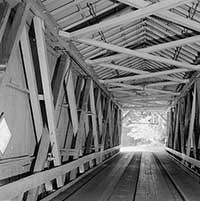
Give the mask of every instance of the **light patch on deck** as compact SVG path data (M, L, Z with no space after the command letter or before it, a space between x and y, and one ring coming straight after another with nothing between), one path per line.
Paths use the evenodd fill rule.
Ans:
M164 151L165 147L163 144L161 144L157 143L157 144L144 145L132 146L121 147L120 150L120 152L159 152Z

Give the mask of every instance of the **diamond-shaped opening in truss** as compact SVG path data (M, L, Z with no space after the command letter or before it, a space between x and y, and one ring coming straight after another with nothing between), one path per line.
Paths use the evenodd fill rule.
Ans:
M6 122L5 118L3 117L0 121L0 151L3 155L7 147L12 136L11 132L10 131Z

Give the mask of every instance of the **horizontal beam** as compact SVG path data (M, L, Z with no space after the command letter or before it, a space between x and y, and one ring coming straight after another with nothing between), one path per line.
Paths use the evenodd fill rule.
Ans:
M176 85L180 83L176 82L156 82L158 83L154 83L145 85L147 87L152 87L163 86ZM189 81L190 80L186 81L189 82Z
M177 73L187 72L190 70L184 69L174 69L170 70L163 71L152 73L141 75L137 75L124 77L109 79L104 80L100 80L100 82L106 84L108 83L119 82L132 80L145 79L143 78L159 77L163 75L167 75Z
M143 110L154 111L160 111L167 110L171 107L168 105L165 105L161 106L156 106L152 107L154 106L146 107L140 107L128 106L124 106L123 109L130 110L134 110L139 111Z
M167 102L171 99L148 99L150 100L146 99L148 100L142 99L137 99L139 100L135 99L137 100L132 99L134 100L130 99L120 99L121 102L126 102L127 101L128 102L141 104L146 103L152 104L153 103L159 103L157 102L162 103L160 102L165 103L163 102L167 103L169 103Z
M110 85L124 87L124 90L129 89L127 90L131 89L135 89L137 90L148 91L152 92L161 93L168 94L176 96L180 95L180 93L176 92L161 90L149 88L138 86L124 84L118 83L113 83ZM115 89L113 88L114 89L109 89L109 91L113 91Z
M86 59L85 62L91 65L99 64L107 62L114 61L119 59L123 59L131 57L129 55L121 54L115 54L115 55L104 57L96 59L90 60L91 59Z
M172 154L180 158L184 161L186 161L195 166L199 168L200 168L200 161L191 157L186 155L186 154L181 153L177 151L167 147L165 147L166 151L167 151Z
M149 73L148 71L139 70L139 69L130 68L118 65L110 64L103 63L98 65L99 66L109 68L117 70L119 70L127 72L139 74L144 75L144 74L147 75L147 74L151 77L150 75L152 75L153 78L155 76L151 74L153 73ZM188 83L189 81L189 79L180 79L176 78L176 79L171 77L169 76L161 76L163 77L159 77L163 79L175 81L176 80L176 83ZM180 72L186 72L185 71L185 70L187 71L189 70L183 69L183 71ZM179 73L180 71L179 72L180 68L178 71Z
M173 99L173 96L169 95L159 95L151 96L153 95L145 96L139 96L134 94L133 96L127 96L115 97L118 98L120 100L148 100L146 101L150 100L148 101L161 100L168 100Z
M159 82L157 83L145 85L133 85L135 86L144 87L142 88L147 87L147 88L150 87L154 87L163 86L172 85L176 85L180 83L165 82L161 83ZM130 88L126 87L128 88L119 87L117 88L109 88L110 91L119 92L117 91L130 90L133 88Z
M140 99L142 100L133 100L129 99L131 100L127 99L123 100L122 98L121 102L127 103L125 102L129 103L141 105L142 104L143 106L144 102L146 104L152 104L150 105L155 104L153 105L158 104L162 104L160 103L164 104L163 103L167 104L168 102L168 100L156 100L158 99L152 100L148 100L142 99L144 100Z
M107 90L114 92L125 93L130 90L134 89L138 89L139 91L139 88L144 89L145 92L145 89L150 89L155 90L152 88L148 88L147 86L137 85L128 85L128 87L124 87L110 88Z
M111 148L104 151L91 154L74 161L71 162L64 165L40 172L34 174L18 180L11 183L9 183L0 187L0 200L10 200L15 197L22 193L41 185L58 177L65 174L70 171L78 167L83 164L101 156L112 152L120 148L120 146L116 146L116 147Z
M86 34L95 32L96 31L103 30L107 28L111 28L118 25L122 25L125 23L129 23L132 21L134 21L142 18L147 17L159 11L160 11L176 7L188 2L191 2L192 0L170 0L166 1L162 1L148 6L140 9L111 19L98 23L94 25L88 26L85 28L73 32L69 34L71 38L72 37L79 37Z
M7 179L5 178L13 177L17 175L23 174L30 171L30 169L32 162L34 159L34 157L28 156L22 156L24 157L19 157L8 159L1 159L0 162L0 180Z
M113 64L101 63L103 64L99 64L97 65L105 68L109 68L111 69L123 71L131 73L142 74L146 74L150 73L145 71L132 68L130 68L118 65Z
M133 104L137 103L138 104L154 104L154 105L159 102L160 103L166 103L164 104L168 103L170 103L168 102L172 100L164 100L166 101L162 100L158 100L154 99L156 100L135 100L137 101L131 100L120 100L121 103L124 104L122 103L129 104L127 103Z
M136 106L136 105L140 106L138 105L143 106L147 106L152 105L152 106L164 104L169 104L169 103L173 101L171 100L155 100L157 99L153 100L135 100L137 101L133 100L120 100L122 99L119 100L122 105L127 104L133 105Z
M142 53L138 51L129 49L128 48L120 47L119 46L105 43L105 42L93 40L92 39L80 38L82 39L77 39L77 41L83 43L94 46L99 47L116 52L125 54L131 56L142 58L148 60L150 60L167 64L179 67L185 68L191 70L196 70L196 71L200 70L200 66L198 65L193 65L188 63L176 61L171 59L169 59L159 56L155 56L151 54L146 53ZM59 34L64 37L68 37L65 31L60 31Z
M130 104L135 102L146 103L144 104L149 103L155 103L159 102L162 103L166 103L164 104L171 102L172 100L173 99L159 100L161 99L149 100L143 100L145 99L137 100L131 100L127 99L129 100L124 99L126 100L120 99L119 99L121 103L121 104L128 103L126 104L130 103Z
M162 12L155 12L154 15L155 15L162 18L166 19L182 26L184 26L193 30L199 31L200 33L199 23L195 21L188 18L186 18L172 12L166 10L162 10ZM141 8L140 9L150 5L152 3L142 0L123 0L119 0L119 1L132 7L139 8Z
M164 107L169 105L166 104L158 104L152 105L154 104L149 104L143 103L145 104L139 104L141 105L137 104L134 103L132 104L128 107L132 106L130 107L144 108L149 108L153 107L151 108L160 107Z
M148 47L139 49L136 51L142 52L149 53L165 49L170 48L176 47L178 46L182 46L182 45L194 43L200 41L200 36L198 35L196 36L189 37L182 39L173 41L156 45L155 45ZM127 55L121 54L117 54L115 55L109 56L93 60L86 60L86 63L94 65L94 64L98 64L102 63L119 59L122 59L128 57Z
M132 89L143 91L156 93L167 94L174 96L178 96L181 94L179 92L175 92L171 91L162 90L150 88L137 87L139 86L135 87L135 85L133 89L132 87ZM117 92L126 93L125 89L123 89L123 91L119 91ZM112 91L114 90L110 90L108 91Z

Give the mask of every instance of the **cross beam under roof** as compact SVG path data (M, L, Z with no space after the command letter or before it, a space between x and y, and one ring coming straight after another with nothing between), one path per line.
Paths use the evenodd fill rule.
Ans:
M181 95L180 94L179 92L175 92L163 90L156 89L144 87L133 85L124 84L120 83L113 83L110 85L115 86L123 87L127 89L133 89L146 91L159 93L168 94L175 96ZM116 90L114 89L108 89L111 91Z
M156 56L146 53L142 52L142 55L140 51L133 50L115 45L105 43L105 42L93 40L91 39L82 38L80 39L75 39L79 42L94 46L99 47L110 50L116 52L125 54L131 56L133 56L145 59L163 63L180 67L186 68L192 70L200 70L200 66L198 65L193 65L188 63L176 61L174 60L165 58L160 56ZM64 37L68 38L68 34L65 32L64 31L60 31L59 34Z
M108 28L109 28L126 23L132 21L145 17L147 17L155 13L160 11L165 10L179 6L185 3L191 2L195 0L169 0L167 1L162 1L148 6L135 11L131 12L127 14L122 15L109 20L104 21L97 24L93 25L87 27L71 33L70 36L71 37L78 37L82 35L83 35Z
M162 83L158 83L143 85L139 85L141 84L135 85L129 85L131 86L129 89L128 87L124 88L124 87L113 88L109 88L110 91L115 91L116 92L126 90L131 90L133 89L131 87L133 86L138 86L143 88L156 87L164 86L173 85L177 85L177 83L173 82L160 82Z
M161 71L153 73L143 74L139 75L129 76L117 78L113 78L104 80L100 80L100 82L105 84L108 83L119 82L132 80L145 79L143 78L159 77L165 75L173 74L176 73L180 73L190 71L186 69L182 69L182 68L180 69L175 69L163 71Z
M140 107L136 106L136 108L133 104L132 106L124 106L123 109L133 110L140 111L147 111L145 110L152 111L160 111L167 110L172 106L169 105L155 106L154 107L150 106L151 107L148 106L144 107L146 106Z
M153 14L157 16L173 22L182 26L184 26L193 30L200 32L199 23L195 21L188 18L183 17L177 14L166 10L162 10L162 12L157 12ZM123 0L119 0L119 1L132 7L139 8L141 8L140 9L150 5L152 3L142 0Z
M171 48L188 44L194 43L200 41L200 35L195 36L189 37L183 39L172 41L156 45L153 45L149 47L139 49L136 51L148 53L158 51L165 49ZM121 54L117 54L115 55L109 56L93 60L86 60L87 63L92 65L104 62L107 62L128 57L127 55Z
M136 77L136 79L141 79L145 78L145 76L150 77L158 77L158 76L163 79L174 81L177 83L185 83L189 82L189 79L183 79L173 78L169 76L167 76L165 75L170 74L184 72L190 71L187 69L176 69L169 71L163 71L163 77L162 75L162 71L157 74L151 73L150 72L137 69L129 68L122 66L111 64L105 64L103 63L98 65L100 66L113 69L118 70L124 71L127 72L134 73L142 75L144 75L144 78L143 76L140 77Z

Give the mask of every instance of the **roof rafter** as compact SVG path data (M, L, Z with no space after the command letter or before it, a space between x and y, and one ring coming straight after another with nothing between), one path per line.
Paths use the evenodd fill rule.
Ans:
M158 72L145 74L139 75L129 76L117 78L108 79L104 80L100 80L101 83L107 83L120 82L124 81L135 80L154 77L159 77L163 75L166 75L171 74L185 72L190 70L184 69L173 69L171 70L160 71Z
M175 96L181 95L180 94L179 92L175 92L163 90L156 89L143 87L139 86L125 84L119 83L112 83L111 85L115 86L119 86L127 89L128 90L134 89L139 90L152 92L159 93L169 94ZM109 89L109 91L113 91L115 89ZM120 92L124 93L124 91L122 92L121 90Z
M158 87L162 86L175 85L180 84L176 82L155 82L157 83L147 84L141 84L134 85L132 86L137 86L148 87L146 88L151 87ZM114 88L114 91L117 91L117 89L120 90L122 89L120 88ZM110 89L112 89L111 87Z
M122 66L111 64L107 64L103 63L98 65L100 66L113 69L118 70L119 70L127 72L139 74L144 75L144 74L147 75L148 73L149 77L154 77L154 75L151 73L150 72L137 69L130 68ZM179 79L173 78L169 76L163 76L160 78L173 81L176 81L176 83L186 83L190 80L186 79ZM184 70L180 72L184 72L185 72L185 69L182 69ZM157 76L159 76L155 74L155 77ZM179 72L180 68L178 71L179 73L180 71ZM175 73L177 72L176 70ZM186 71L188 71L187 69Z
M188 18L186 18L172 12L165 10L167 11L162 10L162 12L157 12L153 14L157 16L173 22L182 26L184 26L193 30L199 31L200 33L199 23L195 21ZM142 8L150 5L150 1L149 3L143 0L130 0L132 1L126 0L119 0L119 1L132 7L139 8L141 9Z
M136 51L148 53L150 52L153 52L169 48L177 47L178 46L187 44L194 43L198 41L200 41L200 35L196 36L189 37L182 39L173 41L160 44L140 49L139 49ZM124 58L129 56L122 54L117 54L115 55L109 56L93 60L87 60L85 61L89 64L96 64L104 62L106 62L110 61Z
M77 39L78 42L85 43L89 45L93 45L94 46L99 47L110 50L116 52L125 54L131 56L133 56L145 59L163 63L176 66L179 67L185 68L191 70L200 70L200 66L198 65L194 65L187 63L165 58L160 56L156 56L146 53L143 52L142 55L140 51L133 50L115 45L105 43L105 42L93 40L92 39L80 38L82 39ZM60 31L59 34L64 37L68 38L68 34L65 32L64 31Z
M195 0L169 0L167 1L162 1L148 6L132 12L127 14L122 15L113 19L107 20L94 25L89 26L85 28L73 32L69 34L72 37L78 37L85 34L94 32L95 31L101 30L119 25L135 20L145 17L147 17L159 11L169 9Z

